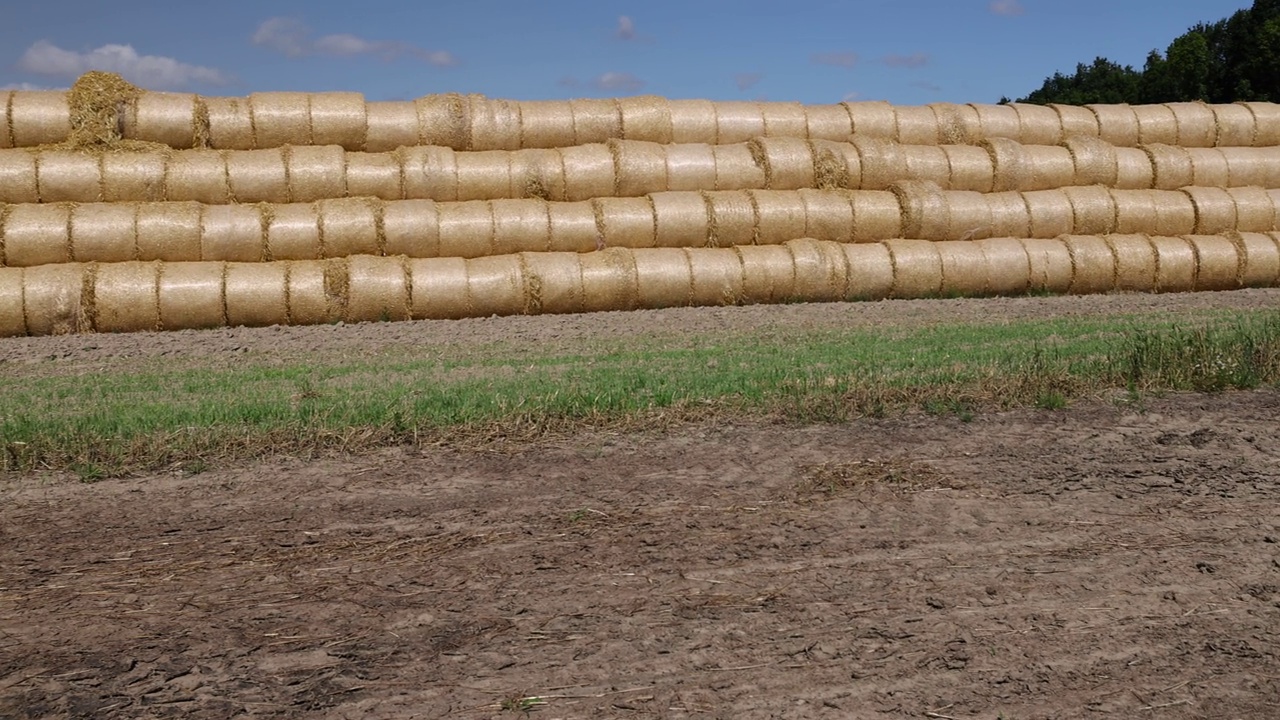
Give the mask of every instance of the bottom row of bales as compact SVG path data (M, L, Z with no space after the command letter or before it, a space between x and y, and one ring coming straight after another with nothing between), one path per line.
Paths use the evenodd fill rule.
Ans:
M1052 239L997 238L974 241L895 240L857 244L801 239L777 245L706 248L607 249L591 253L533 252L467 259L454 257L421 259L357 255L348 258L257 263L176 262L65 263L24 268L0 268L0 336L42 335L92 331L111 332L418 319L450 319L499 315L582 312L687 306L1023 294L1033 292L1080 294L1115 291L1166 292L1275 286L1280 280L1280 232L1158 237L1143 235L1070 235Z

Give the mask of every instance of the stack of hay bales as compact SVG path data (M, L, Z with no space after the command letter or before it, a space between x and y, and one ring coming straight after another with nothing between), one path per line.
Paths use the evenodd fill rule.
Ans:
M451 94L403 102L366 102L358 93L258 93L242 99L145 92L105 73L88 73L68 92L0 91L0 336L574 312L697 305L1060 292L1219 290L1280 284L1280 107L1268 105L1047 106L730 103L641 97L605 100L514 102Z

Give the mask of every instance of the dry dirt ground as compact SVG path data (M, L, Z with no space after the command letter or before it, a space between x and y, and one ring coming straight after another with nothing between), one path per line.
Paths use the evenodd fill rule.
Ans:
M625 436L592 430L554 443L481 451L409 446L323 461L275 460L188 476L162 475L84 485L56 478L0 477L0 717L9 718L922 718L1280 718L1280 391L1084 402L1063 411L1022 410L961 418L911 415L805 428L747 420ZM0 342L0 361L14 367L124 366L142 356L209 356L281 352L280 337L333 352L363 352L379 334L408 346L443 332L454 342L491 342L512 331L538 336L538 318L441 325L412 323L356 328L276 329ZM875 322L949 321L951 313L974 316L1125 311L1156 299L1077 299L1069 306L1054 299L860 305ZM672 315L605 315L552 320L541 327L558 343L673 326ZM764 310L677 311L682 329L692 317L713 326L766 322ZM1276 307L1276 293L1161 299L1172 310L1216 303ZM844 305L781 307L790 321L844 323L853 312Z

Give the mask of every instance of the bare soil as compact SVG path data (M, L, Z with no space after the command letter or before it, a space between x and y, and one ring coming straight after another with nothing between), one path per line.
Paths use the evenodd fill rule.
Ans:
M482 451L412 446L319 461L281 459L190 476L162 475L83 485L59 478L0 477L0 718L862 718L1280 718L1280 390L1080 403L1062 411L1022 410L963 418L914 415L801 427L748 420L626 435L591 430L568 440ZM1177 312L1225 306L1276 307L1280 294L1254 291L1200 295L798 306L477 321L28 339L0 342L0 372L73 372L159 358L218 363L245 354L365 353L429 343L586 342L618 334L768 330L772 323L917 323L1064 313Z

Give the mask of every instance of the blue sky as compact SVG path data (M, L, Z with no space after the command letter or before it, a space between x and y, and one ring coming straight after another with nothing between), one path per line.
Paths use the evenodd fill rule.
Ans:
M549 99L654 94L675 98L760 99L826 103L850 99L916 104L935 102L995 102L1002 94L1015 98L1039 87L1045 77L1099 56L1140 67L1150 49L1161 48L1198 21L1212 22L1251 5L1251 0L751 0L545 1L452 0L448 2L249 2L226 0L215 3L52 1L11 3L0 26L0 88L66 88L84 69L112 69L145 88L235 96L270 90L363 92L368 100L406 99L430 93L461 92L516 99Z

